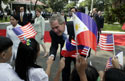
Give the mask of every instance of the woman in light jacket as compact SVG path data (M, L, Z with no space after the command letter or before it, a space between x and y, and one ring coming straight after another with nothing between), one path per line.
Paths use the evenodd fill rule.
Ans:
M36 15L37 17L35 19L35 24L34 22L35 29L37 33L37 36L36 34L35 38L38 42L41 46L42 45L44 52L44 56L47 56L48 54L46 50L46 48L44 43L44 39L45 25L45 21L43 17L41 15L41 11L38 7L36 10Z
M11 63L15 60L17 53L17 49L20 41L18 37L14 32L12 29L16 27L20 27L22 26L18 24L18 17L15 15L11 15L10 17L10 21L11 25L7 26L6 32L7 30L6 35L6 37L8 37L12 40L13 44L12 49L12 56L10 62Z

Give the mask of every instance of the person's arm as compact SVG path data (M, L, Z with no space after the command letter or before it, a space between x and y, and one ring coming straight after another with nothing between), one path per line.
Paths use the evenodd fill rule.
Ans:
M58 70L54 79L54 81L59 81L60 77L60 75L62 71L65 66L65 58L64 57L62 58L61 59L59 63L59 67Z
M80 78L80 81L87 81L87 78L85 72L86 67L87 69L87 64L85 60L82 56L78 55L76 59L76 69Z
M59 40L57 40L55 35L53 31L50 31L51 42L50 51L50 55L54 55L54 59L55 59L58 47L58 42L57 41Z
M42 28L41 26L42 33L41 31L42 39L44 37L45 29L45 20L42 16L41 19L41 24Z
M46 72L49 78L51 70L51 65L52 67L54 57L50 56L49 58L48 56L47 65Z

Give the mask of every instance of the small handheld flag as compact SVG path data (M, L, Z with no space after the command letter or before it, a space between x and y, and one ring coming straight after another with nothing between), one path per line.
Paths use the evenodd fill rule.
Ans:
M113 43L114 38L113 40L113 35L111 34L101 34L100 36L99 45L101 50L109 51L113 51L114 49L114 41Z
M13 28L13 30L18 37L22 42L25 42L25 40L23 39L28 38L34 38L34 37L37 33L34 29L34 28L31 23L28 23L27 25L20 27Z
M75 41L73 40L72 40L71 44L68 38L66 41L65 39L65 42L61 52L61 55L65 57L71 57L75 58L77 55L76 46L78 46L78 53L82 55L87 56L89 52L89 49L91 48L81 45L77 45Z
M105 69L106 70L113 67L112 62L112 57L110 57L107 61Z

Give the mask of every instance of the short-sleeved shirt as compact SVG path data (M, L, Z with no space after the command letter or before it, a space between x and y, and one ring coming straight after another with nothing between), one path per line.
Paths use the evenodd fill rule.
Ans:
M6 63L0 63L0 81L23 81L25 80L21 80L16 73L12 68L10 64Z
M48 76L43 69L44 68L33 68L29 69L29 80L32 81L48 81Z

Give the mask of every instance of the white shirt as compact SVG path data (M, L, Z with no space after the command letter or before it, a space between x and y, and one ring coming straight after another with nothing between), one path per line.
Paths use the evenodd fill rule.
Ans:
M23 80L22 80L18 77L16 73L8 63L0 63L0 81L25 81Z
M20 12L20 16L22 16L23 18L24 12Z
M8 27L7 25L7 29L6 36L8 37L13 41L12 54L12 59L13 57L16 58L18 46L20 42L20 41L17 35L14 33L12 29L15 28L11 25L9 25ZM18 24L14 27L20 27L22 26Z
M66 34L67 38L69 38L67 27L66 25L65 27L64 34Z
M42 68L31 68L29 71L29 80L32 81L48 81L48 76Z

